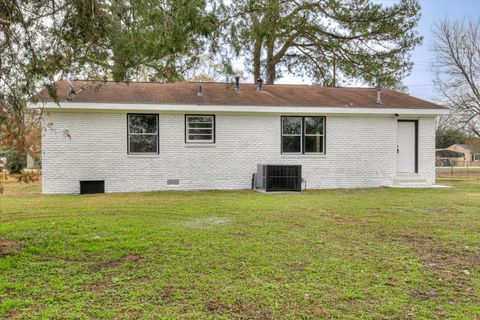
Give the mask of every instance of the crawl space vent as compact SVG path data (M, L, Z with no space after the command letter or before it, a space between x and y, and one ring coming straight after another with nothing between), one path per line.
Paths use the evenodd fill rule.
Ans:
M167 179L167 185L179 185L179 179Z
M105 193L105 185L104 180L97 180L95 181L80 181L80 194L88 194Z

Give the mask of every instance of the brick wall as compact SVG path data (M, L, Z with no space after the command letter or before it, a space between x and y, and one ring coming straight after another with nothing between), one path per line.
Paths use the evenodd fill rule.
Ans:
M418 174L426 179L428 183L433 184L435 183L435 145L436 123L434 118L430 118L422 119L424 118L418 120Z
M52 113L47 116L46 123L53 123L53 127L43 129L43 193L79 193L79 180L105 180L105 192L165 190L214 189L231 189L250 188L252 176L258 164L301 164L307 188L347 188L391 185L396 172L396 121L395 117L326 116L326 155L282 155L280 151L280 115L216 114L216 143L212 145L184 144L184 114L161 113L159 117L160 155L127 155L127 113ZM419 174L434 183L434 145L435 123L433 118L419 120ZM167 179L180 179L180 185L167 185ZM68 130L69 137L64 133Z

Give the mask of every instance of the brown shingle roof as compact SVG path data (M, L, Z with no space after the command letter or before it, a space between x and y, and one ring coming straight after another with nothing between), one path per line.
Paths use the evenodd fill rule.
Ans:
M265 85L262 92L256 91L256 85L242 83L237 93L231 84L221 83L200 83L188 82L166 83L168 84L142 82L124 83L76 80L71 82L78 93L74 98L72 102L121 103L194 105L226 105L249 106L301 106L324 107L351 107L364 108L397 108L420 109L445 109L442 106L389 89L382 89L382 104L376 104L376 89L370 88L333 88L310 85L291 85L287 84ZM55 83L60 102L67 100L68 83L62 80ZM53 101L45 91L40 93L40 98L45 101ZM200 84L203 90L203 96L196 96Z

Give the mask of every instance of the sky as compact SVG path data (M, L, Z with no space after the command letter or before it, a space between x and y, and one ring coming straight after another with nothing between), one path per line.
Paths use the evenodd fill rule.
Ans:
M434 54L431 50L432 36L432 30L436 23L446 18L453 20L471 18L476 19L480 18L480 0L419 0L421 7L421 18L417 30L424 39L421 45L417 47L412 51L411 56L414 65L410 76L406 77L403 81L409 90L409 94L426 100L437 101L436 96L435 89L433 85L433 74L431 69L431 65L434 58ZM285 77L276 82L278 83L311 83L307 80L285 75ZM375 0L375 2L380 2L386 5L397 3L397 0Z

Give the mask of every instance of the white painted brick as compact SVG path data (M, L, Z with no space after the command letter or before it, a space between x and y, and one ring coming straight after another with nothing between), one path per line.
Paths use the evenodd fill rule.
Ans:
M127 113L58 113L47 115L46 123L53 123L53 129L45 129L42 142L43 193L79 193L79 180L105 180L106 192L209 189L239 189L250 188L252 176L258 164L301 164L307 188L345 188L391 186L396 173L397 120L393 117L326 116L326 155L282 155L280 151L280 115L216 114L216 143L212 146L184 144L184 114L159 113L160 155L127 155ZM419 122L419 174L434 184L434 145L435 125L434 118L421 118ZM180 179L180 185L167 186L166 179ZM71 139L64 137L63 131L68 129Z

